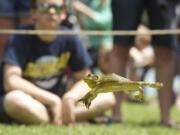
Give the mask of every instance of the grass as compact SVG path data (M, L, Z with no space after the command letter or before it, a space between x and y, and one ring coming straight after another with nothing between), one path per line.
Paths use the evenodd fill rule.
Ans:
M159 124L159 110L157 106L145 104L124 103L122 108L124 117L124 121L123 124L100 125L87 124L85 125L82 124L78 124L73 127L69 127L63 126L59 127L50 125L15 125L10 125L0 124L0 135L179 135L179 131L180 130L167 128ZM175 119L179 122L180 122L180 116L179 118L180 110L174 107L172 110L172 114Z

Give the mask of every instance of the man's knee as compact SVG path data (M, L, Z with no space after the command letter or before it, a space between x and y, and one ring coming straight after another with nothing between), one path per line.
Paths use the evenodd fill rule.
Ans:
M16 90L12 91L6 94L4 102L7 103L15 103L19 102L19 99L20 101L23 97L24 99L26 95L24 92Z
M115 104L115 98L113 94L114 93L101 93L103 94L99 94L96 99L92 102L92 106L99 108L101 110L105 110L109 108L112 108Z
M115 104L115 98L113 93L105 93L104 96L104 100L105 104L109 107L113 107Z
M9 114L10 113L15 110L17 109L17 107L24 103L23 100L26 100L26 94L24 92L16 90L15 90L13 91L12 91L6 94L6 95L4 99L4 104L5 112L6 110Z
M49 122L50 118L49 120L48 112L45 106L38 101L33 98L29 95L21 91L15 90L10 92L5 96L4 103L4 109L7 114L18 121L28 123L45 123ZM20 114L22 115L19 115Z

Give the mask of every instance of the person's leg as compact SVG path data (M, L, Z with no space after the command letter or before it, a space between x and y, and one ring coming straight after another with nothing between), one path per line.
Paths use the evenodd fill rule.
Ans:
M154 45L155 51L155 60L156 76L156 80L162 82L164 85L164 87L158 92L160 109L161 115L161 123L164 125L171 127L180 128L180 126L175 123L172 119L171 117L170 110L172 105L173 95L173 86L172 88L174 74L173 53L172 47L171 44L173 43L173 39L172 36L166 35L155 35L157 36L153 36L152 44ZM163 16L159 6L158 5L156 0L151 0L147 3L149 18L150 16L150 28L153 29L166 29L170 28L170 22L166 21L169 19L168 16Z
M133 5L131 0L112 0L112 4L113 22L113 30L135 30L140 21L143 8L144 5L143 0L136 0L136 2L133 2ZM114 73L124 76L126 75L126 71L125 70L127 65L129 50L132 45L133 45L134 37L132 36L114 36L114 45L110 55L109 70L110 73ZM115 93L116 103L115 107L113 109L113 113L112 118L114 122L118 122L122 121L121 110L121 104L123 99L123 95L120 93Z
M110 60L109 64L110 72L112 73L116 73L122 76L125 76L126 74L126 67L128 59L129 49L129 47L123 46L119 46L115 45L112 50L110 56ZM114 93L116 101L116 105L113 107L113 111L112 118L114 122L121 122L122 118L121 110L121 106L123 99L124 94L120 93Z
M158 92L161 115L161 120L162 124L168 125L171 126L172 122L172 120L170 114L170 110L172 103L173 97L172 84L174 75L173 60L172 49L169 47L165 47L161 46L163 47L155 47L155 61L156 75L157 81L162 82L164 85L164 87Z
M50 122L50 118L48 114L47 108L42 104L41 103L30 96L20 91L14 91L7 93L7 94L4 99L4 109L8 116L10 117L16 121L21 123L30 124L48 123Z
M85 83L81 81L77 83L76 83L71 90L66 93L63 97L62 100L63 110L62 108L63 113L62 114L62 118L63 124L69 124L74 123L77 121L87 120L94 117L99 115L103 113L105 110L109 108L109 109L113 106L115 102L114 99L114 95L111 93L103 94L99 94L99 96L93 100L92 104L88 110L85 106L80 103L77 103L77 101L83 97L88 91L89 93L89 88L83 84ZM81 87L83 88L80 88Z
M75 113L76 121L81 121L88 120L92 118L96 118L94 117L99 116L103 114L104 114L105 111L112 108L115 104L115 99L113 93L102 93L104 94L100 94L93 100L91 105L89 109L88 109L83 105L82 104L78 104L75 108Z

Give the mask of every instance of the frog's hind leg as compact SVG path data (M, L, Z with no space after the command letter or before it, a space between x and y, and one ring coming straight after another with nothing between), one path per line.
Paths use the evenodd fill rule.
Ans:
M139 87L139 90L137 92L139 93L135 95L133 99L137 100L138 101L143 101L144 97L144 92L142 88L143 87Z

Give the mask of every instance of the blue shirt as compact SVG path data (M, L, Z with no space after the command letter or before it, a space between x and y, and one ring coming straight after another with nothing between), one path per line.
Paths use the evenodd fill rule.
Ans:
M15 65L19 67L23 70L23 77L30 81L36 85L44 89L51 91L55 93L61 88L62 83L62 79L65 74L65 69L70 68L74 72L82 70L89 67L92 62L87 52L81 43L79 38L76 36L68 36L64 35L58 36L54 41L50 42L45 42L40 39L37 35L11 35L9 42L3 61L4 63L9 64ZM34 26L30 25L22 28L23 29L34 29ZM62 31L67 30L64 28L59 29Z

